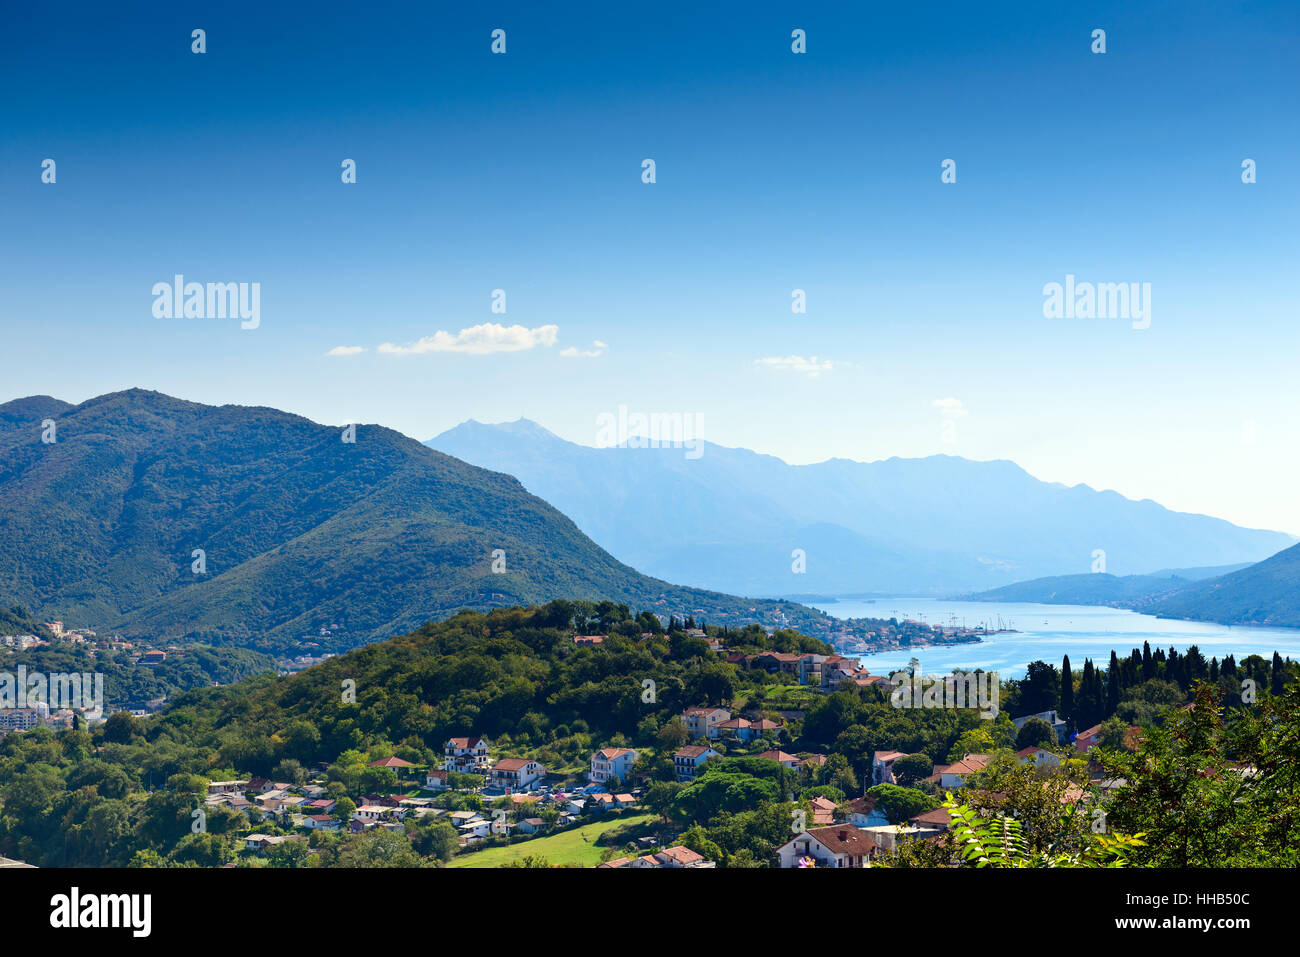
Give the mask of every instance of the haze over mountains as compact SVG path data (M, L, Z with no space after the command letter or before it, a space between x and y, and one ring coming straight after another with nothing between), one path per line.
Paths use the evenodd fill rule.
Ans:
M1293 546L1263 561L1237 569L1224 569L1221 574L1206 575L1206 569L1191 569L1169 574L1118 577L1106 574L1087 574L1039 579L1018 583L969 597L975 600L992 601L1111 605L1165 617L1209 621L1235 625L1300 627L1300 545Z
M944 455L863 463L840 459L794 467L772 456L703 442L703 454L690 458L682 448L592 448L563 440L532 421L523 419L493 426L469 420L426 443L470 463L516 476L531 491L567 514L582 530L619 559L650 574L741 594L782 595L881 593L925 595L980 590L1028 579L1090 571L1095 549L1105 550L1107 570L1118 575L1150 573L1154 569L1254 563L1294 544L1297 539L1280 532L1242 528L1217 518L1171 511L1150 500L1132 501L1115 492L1041 482L1010 461L977 462ZM792 551L806 553L806 573L792 572Z
M799 606L749 601L656 581L618 562L583 535L571 521L508 476L474 467L378 425L357 425L354 444L343 441L342 430L273 409L202 405L143 390L129 390L71 405L49 397L31 397L0 405L0 599L73 624L166 640L198 640L280 651L311 638L331 651L410 630L464 607L486 608L565 599L608 599L667 614L703 613L713 623L769 620L777 609L814 633L826 617ZM54 442L41 441L46 418L55 421ZM505 572L492 571L495 549L501 549ZM195 574L195 550L202 550L206 569Z

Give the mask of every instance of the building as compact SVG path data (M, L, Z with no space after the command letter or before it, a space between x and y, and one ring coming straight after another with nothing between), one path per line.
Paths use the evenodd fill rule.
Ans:
M693 780L697 773L707 762L710 758L720 756L718 752L706 745L689 745L677 751L674 755L674 764L678 781L688 781Z
M605 748L593 754L590 761L589 781L602 785L613 778L623 781L627 781L638 755L635 750L624 748Z
M968 777L986 768L991 760L990 755L972 754L967 754L964 758L949 765L936 767L935 772L939 777L940 787L944 789L957 789L965 786Z
M1022 763L1033 763L1038 767L1059 767L1062 761L1061 757L1052 752L1036 747L1027 747L1016 752L1017 759Z
M692 707L683 712L682 717L688 731L692 737L714 739L718 738L718 725L730 719L731 715L728 709L704 707Z
M769 750L763 752L756 756L761 759L772 760L777 762L790 769L797 769L800 763L800 759L781 750Z
M507 795L528 790L546 776L546 770L539 762L522 758L506 758L497 762L489 772L489 786L500 789Z
M778 849L779 866L783 868L795 868L807 865L800 862L810 859L815 867L848 868L858 868L867 866L870 858L877 850L876 842L862 830L850 824L842 824L804 830Z
M470 737L455 737L448 739L444 747L444 770L462 773L483 773L490 763L488 739L472 736Z
M900 758L909 756L905 752L897 751L878 751L873 753L872 770L872 778L873 784L896 784L897 782L893 773L893 763Z
M834 823L835 814L837 807L835 802L823 796L817 796L812 799L811 804L813 815L813 825L818 826L826 826Z
M708 861L696 852L683 846L679 845L634 859L621 858L599 866L641 868L683 868L700 869L715 868L714 862Z
M747 743L759 735L753 729L752 723L745 718L737 717L721 722L716 725L718 736L736 740L742 743Z
M1102 730L1102 726L1099 724L1078 733L1075 739L1075 746L1078 751L1082 753L1087 753L1100 742Z
M425 778L425 788L431 790L441 790L448 787L448 770L435 770L426 773Z

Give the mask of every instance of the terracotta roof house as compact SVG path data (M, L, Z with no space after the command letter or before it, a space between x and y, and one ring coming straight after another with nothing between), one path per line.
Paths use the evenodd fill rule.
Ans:
M871 856L877 852L877 843L861 829L849 824L842 824L805 830L777 850L780 868L796 868L809 865L803 861L811 860L816 867L848 868L858 868L866 866Z
M797 767L800 759L781 750L769 750L757 755L757 758L776 761L789 768L793 769Z
M960 788L965 786L967 777L985 769L991 761L991 756L984 754L967 754L963 759L946 766L936 767L935 772L939 777L939 785L944 788Z
M689 745L678 750L674 755L674 764L678 781L688 781L693 779L697 773L711 757L718 756L718 752L705 745Z
M399 769L413 767L417 766L410 762L395 756L391 756L373 762L369 762L368 766L373 767Z
M813 825L822 826L833 824L837 804L821 795L812 799L811 804L813 812Z
M918 814L909 819L909 823L919 828L936 832L948 831L951 824L951 817L948 811L942 808L932 810Z

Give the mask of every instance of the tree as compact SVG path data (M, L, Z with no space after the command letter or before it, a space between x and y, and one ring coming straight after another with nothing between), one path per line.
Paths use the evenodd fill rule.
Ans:
M1075 711L1073 677L1068 654L1063 657L1061 672L1060 703L1059 710L1061 717L1068 721L1074 718Z
M1053 726L1042 719L1035 717L1031 717L1022 726L1016 737L1015 746L1017 751L1032 747L1036 747L1051 751L1059 746L1059 739Z
M935 809L939 804L933 797L919 790L888 784L880 784L867 789L866 794L886 816L892 824L900 824L918 814Z
M1019 699L1019 709L1022 714L1033 714L1058 708L1061 684L1055 668L1043 661L1035 661L1028 664L1026 678L1018 683Z
M933 772L933 761L925 753L916 753L894 760L892 769L895 780L901 785L909 787L930 776Z

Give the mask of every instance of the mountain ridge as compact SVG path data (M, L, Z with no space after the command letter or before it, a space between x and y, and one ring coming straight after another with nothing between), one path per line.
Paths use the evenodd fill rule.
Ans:
M1128 499L1116 491L1041 482L1010 459L978 461L941 453L912 459L895 456L866 463L837 457L806 465L792 465L766 453L702 442L698 459L686 459L680 449L595 448L570 442L547 431L545 442L533 437L538 424L520 419L508 427L465 422L425 442L467 461L517 476L529 490L555 505L614 556L652 574L745 594L951 594L1088 569L1096 549L1106 550L1112 570L1125 575L1161 568L1255 562L1297 541L1293 536L1268 530L1245 529L1210 516L1170 511L1151 499ZM804 573L792 574L792 554L798 548L806 557Z
M99 626L125 635L281 650L294 646L351 647L411 629L461 609L528 605L558 598L619 601L664 613L704 615L715 621L781 623L787 615L816 632L836 627L832 619L803 606L754 600L676 585L643 575L599 549L568 518L504 473L474 467L380 425L357 425L354 443L344 441L344 429L264 406L205 405L143 389L129 389L70 405L27 398L0 406L0 592L39 613L56 613L70 624ZM40 414L56 417L57 441L42 442ZM495 549L502 549L503 570L494 571Z

